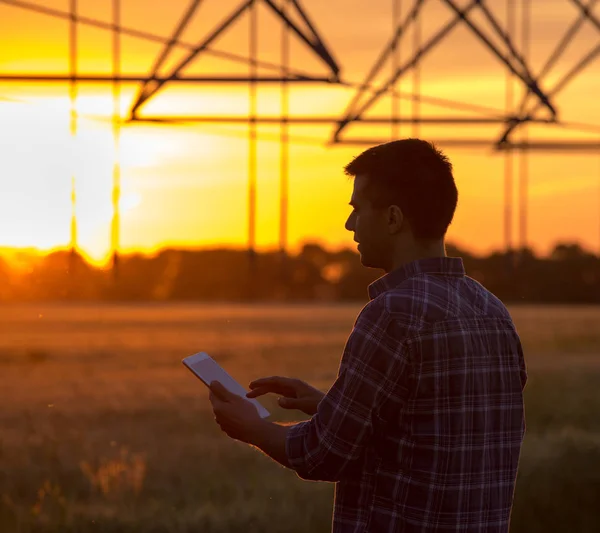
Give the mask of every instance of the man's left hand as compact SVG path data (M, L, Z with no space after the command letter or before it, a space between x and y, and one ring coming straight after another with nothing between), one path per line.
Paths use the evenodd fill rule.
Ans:
M252 444L255 436L265 422L260 416L255 406L250 402L226 389L219 381L213 381L210 385L210 393L209 398L211 402L215 416L216 421L224 432L231 438L247 443Z

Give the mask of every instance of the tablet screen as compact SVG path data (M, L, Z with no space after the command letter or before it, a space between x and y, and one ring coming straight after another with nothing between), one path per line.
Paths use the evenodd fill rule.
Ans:
M235 394L254 404L258 410L260 416L264 418L270 416L269 412L258 400L246 398L246 390L236 381L220 366L210 357L191 362L186 361L186 365L208 386L213 381L219 381L226 389Z
M200 360L189 365L196 374L208 385L213 381L218 381L224 385L229 391L240 396L245 397L246 392L242 386L238 383L221 367L211 358Z

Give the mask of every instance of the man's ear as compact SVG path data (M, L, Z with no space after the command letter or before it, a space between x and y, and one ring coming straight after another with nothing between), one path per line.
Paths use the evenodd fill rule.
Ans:
M404 222L404 217L402 212L400 208L396 205L392 205L388 207L387 216L387 222L390 234L400 233Z

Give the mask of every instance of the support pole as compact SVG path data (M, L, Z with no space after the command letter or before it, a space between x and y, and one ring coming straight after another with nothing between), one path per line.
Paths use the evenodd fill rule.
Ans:
M249 218L248 225L249 283L248 287L250 298L253 299L255 294L254 287L256 271L256 252L255 248L256 218L256 192L257 170L257 124L256 120L257 110L257 68L256 63L258 34L257 29L257 8L256 1L252 0L249 6L249 82L249 148L248 171L249 176L248 205Z
M420 62L418 59L415 63L413 71L412 84L414 96L412 103L412 115L415 120L412 125L412 135L414 138L418 138L420 133L420 125L418 120L420 115ZM420 52L421 42L421 17L418 12L415 12L413 28L413 57L417 57Z
M514 160L512 150L506 150L504 157L504 246L507 253L511 252L512 248L513 187L513 164ZM511 71L507 68L506 73L506 88L505 113L508 118L514 112L514 77ZM514 0L506 0L506 5L507 33L509 37L514 36L515 22L515 5Z
M528 150L522 150L519 152L520 174L519 191L520 223L520 246L522 252L527 247L528 237L528 193L529 155ZM522 23L521 32L522 50L525 61L529 59L530 40L531 0L523 0L522 7ZM526 121L522 126L521 133L521 140L525 145L528 141L528 125ZM529 87L524 90L528 91Z
M113 128L114 150L112 203L113 209L113 215L111 229L111 238L112 266L114 278L118 276L119 253L120 241L120 211L119 207L121 194L120 137L120 122L121 118L120 105L120 83L118 80L120 73L121 51L120 46L120 0L113 0L113 45L112 49L113 55L112 59L113 63L113 75L116 79L113 82Z
M282 71L281 73L283 80L281 84L281 134L280 145L281 149L280 156L280 216L279 243L281 262L281 274L282 286L285 286L287 281L287 255L289 188L289 84L287 80L289 73L290 54L289 37L289 24L286 17L284 17L282 28L281 43L281 57ZM282 0L282 13L287 14L287 9L289 0Z
M76 164L77 158L76 145L77 123L77 65L77 0L70 0L69 48L69 60L70 80L69 84L70 106L70 132L72 149L71 154L72 169L71 178L71 208L70 241L70 251L69 270L72 276L75 268L76 256L78 253L78 245L76 205Z
M394 76L399 67L400 53L401 52L400 41L402 34L397 32L398 25L400 24L401 12L401 0L392 0L392 33L395 37L392 45L391 58L391 76ZM400 125L398 122L398 117L400 113L400 99L396 91L397 84L397 80L394 80L391 89L391 141L398 139L400 134Z

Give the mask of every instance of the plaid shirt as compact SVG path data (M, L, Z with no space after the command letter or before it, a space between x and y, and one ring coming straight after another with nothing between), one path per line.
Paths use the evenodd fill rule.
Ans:
M362 310L347 341L336 380L319 405L313 418L290 427L285 448L290 465L302 479L336 482L332 531L339 533L380 532L507 532L525 423L522 392L527 378L520 340L507 309L500 300L465 273L462 258L439 257L414 261L384 276L368 286L370 301Z

